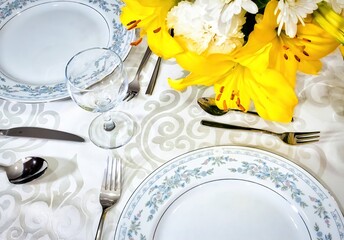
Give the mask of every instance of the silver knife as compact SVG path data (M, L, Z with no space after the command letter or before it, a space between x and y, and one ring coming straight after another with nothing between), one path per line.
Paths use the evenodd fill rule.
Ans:
M66 132L50 129L35 127L14 127L16 128L4 129L0 129L0 136L20 137L39 138L48 139L63 140L80 142L84 142L86 140L85 139L77 135Z

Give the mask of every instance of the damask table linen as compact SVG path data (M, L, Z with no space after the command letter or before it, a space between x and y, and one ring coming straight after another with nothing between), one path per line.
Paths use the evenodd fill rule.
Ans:
M133 191L150 173L167 161L192 150L209 146L224 145L250 146L269 151L284 156L304 168L317 178L333 195L343 210L344 204L344 93L344 85L339 76L344 72L344 63L338 51L325 60L324 71L318 76L299 75L298 91L300 102L296 109L294 122L287 124L265 121L260 118L240 113L232 113L219 117L214 117L207 114L197 105L197 98L205 96L212 96L213 89L200 86L191 87L181 92L174 91L167 84L167 77L178 78L187 74L173 60L163 61L153 95L149 96L144 94L157 57L152 57L143 72L141 80L141 91L139 96L128 102L124 102L119 108L130 115L136 121L136 132L132 140L123 147L111 152L123 158L124 170L123 195L118 203L108 214L104 229L105 239L112 239L120 213ZM0 128L6 128L20 126L32 126L52 128L77 134L87 139L86 143L79 143L55 140L0 138L0 162L6 165L24 156L39 156L48 159L49 168L44 176L28 184L14 185L9 183L4 172L0 171L0 239L94 239L101 212L99 201L99 194L104 169L106 165L106 158L110 151L97 148L88 139L87 127L96 115L81 109L68 99L53 102L32 104L16 103L0 100ZM202 119L212 120L278 131L305 131L320 130L322 133L320 143L297 146L286 145L277 138L265 134L217 129L199 125ZM131 80L135 73L146 46L142 44L132 50L125 63Z

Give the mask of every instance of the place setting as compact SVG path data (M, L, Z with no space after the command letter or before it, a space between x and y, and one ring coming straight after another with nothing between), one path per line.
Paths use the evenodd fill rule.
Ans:
M271 0L263 2L233 0L154 2L132 0L110 1L9 0L0 2L0 172L3 181L0 185L0 239L113 239L117 240L220 239L251 239L344 240L344 192L341 187L344 183L343 140L340 136L344 123L342 117L343 87L341 74L344 70L344 34L339 24L344 24L344 7L339 1L323 2L286 2Z

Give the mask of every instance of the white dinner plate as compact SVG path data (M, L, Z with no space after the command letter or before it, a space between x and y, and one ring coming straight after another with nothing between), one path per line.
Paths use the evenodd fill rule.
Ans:
M189 240L193 239L202 240L223 240L227 239L244 240L340 240L344 239L344 218L335 200L321 184L305 170L283 157L264 151L247 147L225 146L218 146L194 151L173 159L152 173L134 192L127 203L121 215L116 228L115 240Z
M0 97L9 100L24 102L45 102L65 98L68 94L65 84L64 66L72 56L85 49L95 47L102 47L109 48L115 51L124 59L129 52L134 36L134 31L127 31L122 25L119 19L120 8L123 3L119 0L101 0L97 1L77 0L0 0Z

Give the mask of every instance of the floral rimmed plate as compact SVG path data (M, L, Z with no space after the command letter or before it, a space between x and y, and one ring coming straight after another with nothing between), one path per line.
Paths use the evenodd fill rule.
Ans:
M344 239L344 218L336 202L326 189L313 177L300 167L284 158L271 153L256 149L244 147L226 146L220 146L197 150L176 158L159 168L143 181L130 198L121 215L116 228L115 240L173 240L194 239L203 240L207 239L266 240L340 240Z
M64 73L65 65L72 56L82 50L93 47L103 47L110 48L115 51L124 59L129 52L134 36L134 32L126 30L119 21L120 8L123 3L119 0L31 0L0 0L0 97L5 99L22 102L43 102L61 99L69 96L64 81L65 77Z

